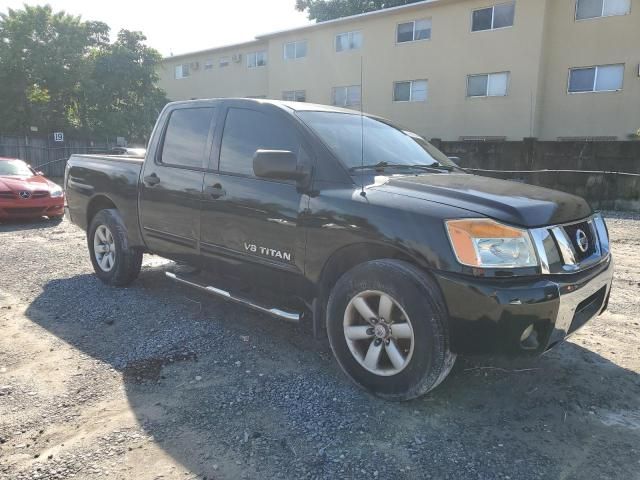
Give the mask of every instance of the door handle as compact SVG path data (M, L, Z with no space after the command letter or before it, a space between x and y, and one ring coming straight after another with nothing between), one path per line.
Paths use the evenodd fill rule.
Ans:
M212 198L217 199L226 195L226 191L223 189L221 184L218 183L211 186L206 187L206 191Z
M153 174L144 177L143 180L146 185L151 186L158 185L156 184L160 183L160 179L157 175L156 173L151 173Z

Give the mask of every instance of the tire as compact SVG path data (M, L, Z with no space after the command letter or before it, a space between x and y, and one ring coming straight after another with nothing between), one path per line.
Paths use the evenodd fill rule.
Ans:
M447 310L442 296L435 282L423 272L407 262L386 259L371 261L357 266L343 275L337 282L330 295L327 308L327 332L333 353L342 369L357 385L375 395L388 400L403 401L414 399L432 390L444 380L453 367L456 357L450 350ZM373 313L376 318L366 321L360 310ZM390 318L384 319L381 312L386 312ZM373 355L369 358L370 348L374 348ZM369 310L359 301L363 299Z
M96 276L106 284L114 286L127 286L137 278L141 269L143 251L129 246L127 230L119 213L116 209L106 209L98 212L92 219L88 230L87 241L91 260ZM103 251L105 246L109 246L109 251ZM110 258L104 259L105 254ZM106 237L107 242L103 241Z

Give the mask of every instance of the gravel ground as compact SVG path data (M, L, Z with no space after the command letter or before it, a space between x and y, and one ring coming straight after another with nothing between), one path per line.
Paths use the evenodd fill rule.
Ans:
M618 268L609 310L559 347L538 359L460 358L450 377L432 394L407 404L388 403L371 397L351 385L340 372L325 341L312 340L305 329L271 319L170 283L163 275L169 264L156 257L147 257L139 280L127 289L106 288L93 276L82 232L66 221L0 224L0 479L134 479L338 478L529 479L640 479L640 216L611 214L608 219Z

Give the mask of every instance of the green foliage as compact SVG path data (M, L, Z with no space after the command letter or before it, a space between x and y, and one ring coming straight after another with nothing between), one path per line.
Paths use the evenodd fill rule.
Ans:
M145 45L146 38L141 33L122 30L112 44L109 40L109 27L101 22L84 21L80 18L61 12L54 13L50 6L26 6L21 10L10 10L0 15L0 120L0 132L26 133L30 126L37 126L41 132L61 131L103 137L123 136L131 140L143 140L148 137L158 113L167 101L164 92L157 87L158 76L155 69L161 60L159 53Z
M320 22L368 12L398 6L414 3L421 0L296 0L296 9L300 11L307 11L309 19Z

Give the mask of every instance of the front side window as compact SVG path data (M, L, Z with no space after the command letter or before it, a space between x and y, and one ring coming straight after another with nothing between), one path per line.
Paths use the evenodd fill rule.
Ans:
M165 134L160 159L162 164L192 168L202 168L205 163L207 142L215 109L211 108L190 108L174 110L171 114Z
M358 31L353 32L348 32L342 33L336 36L336 40L335 45L336 52L341 52L349 50L359 50L362 46L362 33Z
M282 97L282 99L286 101L305 102L306 100L306 91L304 90L292 90L290 91L284 91Z
M427 80L415 80L411 81L394 82L394 102L424 102L427 98L427 87L428 83Z
M300 41L285 43L284 48L284 60L293 60L303 58L307 56L307 40L303 41Z
M576 0L576 20L581 20L602 17L626 15L630 13L631 4L631 0Z
M427 40L431 38L431 31L432 23L431 19L423 19L409 22L403 23L397 25L397 43L402 43L423 40Z
M570 70L569 79L569 93L602 92L621 91L623 86L624 70L624 64L618 64L614 65L608 65L580 68L574 68Z
M474 10L472 14L472 32L481 31L512 27L514 23L515 7L515 2L511 2L509 3L501 4L490 7Z
M190 65L188 64L183 64L175 67L175 78L178 79L186 78L186 77L190 76Z
M467 79L467 97L490 97L507 96L510 76L510 72L500 72L500 73L469 75Z
M342 107L357 106L361 104L361 85L353 85L355 86L334 87L332 94L333 105Z
M267 65L267 55L266 51L261 51L259 52L252 52L247 55L247 67L250 68L265 66Z
M295 133L281 121L273 116L249 109L231 108L227 114L221 145L219 170L223 172L249 176L254 176L253 167L253 157L258 149L291 151L297 154L299 149L299 142Z

